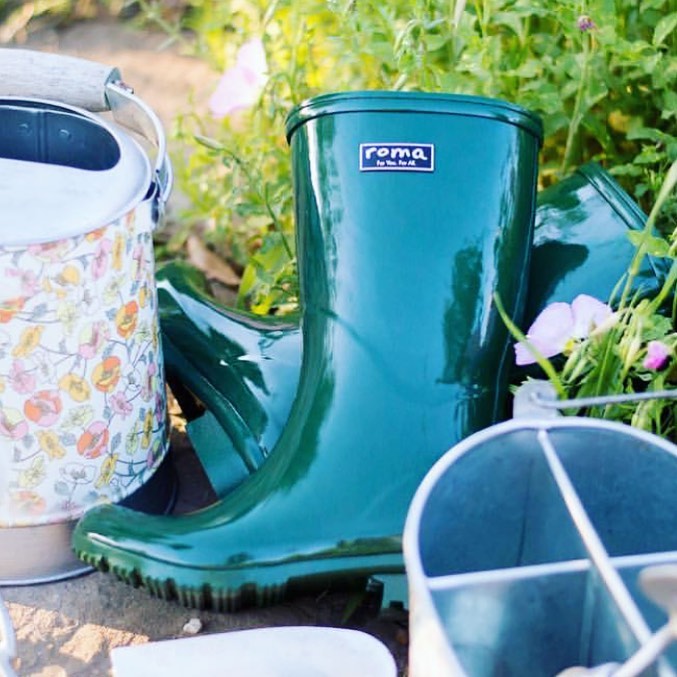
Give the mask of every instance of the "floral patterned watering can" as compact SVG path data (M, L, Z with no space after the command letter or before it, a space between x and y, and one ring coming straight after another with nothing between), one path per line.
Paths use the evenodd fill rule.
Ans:
M82 568L70 555L70 527L89 505L103 501L120 501L140 490L155 473L167 450L165 389L157 320L152 234L160 219L172 181L162 128L155 114L124 85L117 70L76 59L21 50L1 49L0 54L0 366L0 582L27 582L64 577ZM90 111L111 110L113 123Z

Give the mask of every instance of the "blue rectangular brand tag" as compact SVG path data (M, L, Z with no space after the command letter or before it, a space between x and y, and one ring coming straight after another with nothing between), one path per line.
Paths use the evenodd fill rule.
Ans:
M401 171L434 172L434 145L417 143L362 143L359 148L360 156L360 171Z

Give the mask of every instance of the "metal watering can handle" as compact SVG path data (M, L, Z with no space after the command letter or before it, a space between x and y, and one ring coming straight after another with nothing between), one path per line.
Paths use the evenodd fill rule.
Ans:
M132 89L123 82L118 69L91 61L74 57L28 50L2 48L0 52L0 96L35 98L60 102L94 112L111 111L116 122L145 138L155 149L157 154L155 162L155 174L161 201L166 201L172 186L171 167L167 157L166 141L162 125L153 110L134 94Z

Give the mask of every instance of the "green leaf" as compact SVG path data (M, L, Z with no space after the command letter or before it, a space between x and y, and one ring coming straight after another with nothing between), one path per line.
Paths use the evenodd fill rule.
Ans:
M627 235L631 242L635 247L644 246L644 250L648 255L658 257L664 257L669 255L670 247L669 243L665 239L655 236L646 236L643 231L629 231Z
M658 46L662 44L666 37L673 33L677 27L677 12L673 12L660 19L657 24L654 32L653 41L652 40L654 46Z

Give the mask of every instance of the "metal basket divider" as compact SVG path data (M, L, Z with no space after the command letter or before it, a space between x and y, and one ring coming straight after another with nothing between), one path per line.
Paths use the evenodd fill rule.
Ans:
M588 553L591 564L597 572L614 603L641 647L647 644L652 638L652 633L627 588L623 582L589 517L581 500L571 480L562 464L546 428L541 428L536 435L564 503ZM658 658L663 676L676 674L663 658Z

